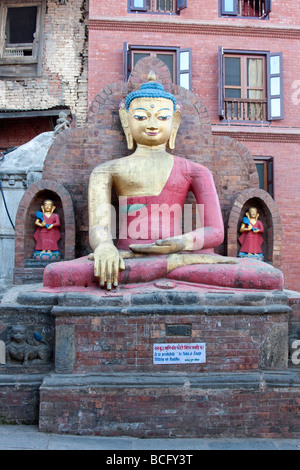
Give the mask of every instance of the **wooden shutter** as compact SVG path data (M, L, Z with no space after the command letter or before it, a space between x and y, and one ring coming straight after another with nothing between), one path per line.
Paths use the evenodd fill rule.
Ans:
M123 45L123 81L126 82L128 81L130 70L130 54L129 47L127 42L124 42Z
M188 48L184 49L177 49L177 84L189 90L193 89L192 88L192 48Z
M130 0L130 10L133 11L147 11L147 0Z
M270 158L267 162L267 190L271 196L272 197L274 198L274 174L273 159L271 156Z
M220 118L224 118L224 76L223 55L223 47L219 45L218 54L218 113Z
M283 119L283 64L282 53L269 53L267 58L268 62L267 64L268 94L268 120L278 120Z
M265 0L265 7L264 16L267 16L272 10L272 0Z
M230 15L237 16L238 12L238 0L220 0L221 2L221 14L224 15Z
M177 12L179 12L184 9L187 8L187 0L177 0Z

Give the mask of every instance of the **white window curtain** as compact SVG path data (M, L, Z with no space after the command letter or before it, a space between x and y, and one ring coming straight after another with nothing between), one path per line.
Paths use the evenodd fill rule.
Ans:
M247 65L247 75L248 99L259 100L263 100L263 69L264 65L262 59L250 58ZM262 115L262 104L258 103L250 103L248 113L249 111L249 117L251 120L255 120Z

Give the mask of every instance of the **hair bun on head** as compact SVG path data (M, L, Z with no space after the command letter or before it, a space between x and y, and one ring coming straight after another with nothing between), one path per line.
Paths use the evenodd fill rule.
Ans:
M163 85L157 82L156 83L156 78L155 73L151 71L148 76L148 82L141 85L140 90L134 91L126 96L126 108L128 113L130 104L134 99L142 97L149 98L161 98L170 99L173 103L175 110L176 104L176 100L175 96L170 93L166 92Z

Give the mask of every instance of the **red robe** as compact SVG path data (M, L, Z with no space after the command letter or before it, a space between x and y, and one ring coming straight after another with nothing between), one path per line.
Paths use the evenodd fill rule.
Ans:
M60 233L58 228L60 225L60 220L58 214L52 214L48 219L44 214L44 219L47 225L53 224L53 228L49 230L45 227L38 227L34 235L34 237L37 243L36 244L35 250L38 251L48 250L53 251L58 251L58 245L57 243L60 238Z
M242 246L241 245L240 251L244 253L249 253L253 254L257 253L262 253L262 249L261 246L263 242L263 238L261 234L262 233L264 232L264 228L262 222L258 220L253 227L259 229L261 233L256 233L251 230L251 231L247 232L243 232L239 239L238 239Z
M156 196L148 196L120 197L119 201L122 215L122 223L117 248L123 250L129 250L129 244L152 243L159 239L180 236L182 233L181 214L189 190L194 193L200 212L199 216L201 224L206 229L190 231L194 241L194 251L208 248L210 252L222 242L224 226L219 202L212 175L206 168L201 165L174 155L174 163L168 179L160 194ZM201 207L204 213L201 214Z

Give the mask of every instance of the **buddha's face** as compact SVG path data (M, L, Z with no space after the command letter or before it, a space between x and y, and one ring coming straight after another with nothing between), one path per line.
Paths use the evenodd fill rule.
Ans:
M149 146L160 146L166 144L170 138L173 126L174 111L172 101L164 98L136 98L131 102L128 114L128 121L131 134L134 140L137 144Z

